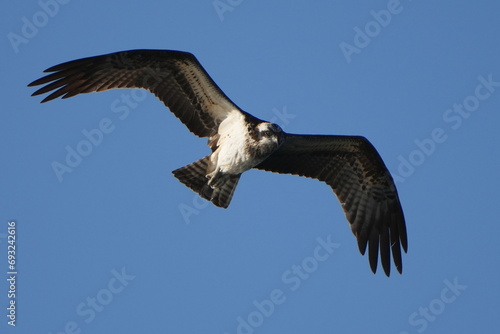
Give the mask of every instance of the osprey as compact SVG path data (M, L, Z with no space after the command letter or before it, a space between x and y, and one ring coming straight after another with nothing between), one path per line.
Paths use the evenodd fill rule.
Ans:
M367 247L371 271L376 272L379 252L385 275L390 276L390 254L399 273L402 273L401 247L407 252L407 240L405 220L394 182L381 157L369 141L362 136L316 135L302 135L285 133L278 125L257 118L237 107L216 84L193 55L187 52L163 50L131 50L70 61L49 68L44 72L54 72L32 82L27 86L46 85L34 92L33 96L53 91L41 103L60 97L67 98L82 93L98 92L116 88L143 88L155 94L187 127L191 132L200 137L207 137L212 153L193 163L173 171L174 176L187 186L218 207L227 208L231 200L242 173L252 168L279 173L293 174L320 180L329 185L340 201L356 238L360 252L364 255Z

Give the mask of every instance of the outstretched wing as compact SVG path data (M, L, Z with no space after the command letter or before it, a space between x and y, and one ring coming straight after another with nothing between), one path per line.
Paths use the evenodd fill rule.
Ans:
M165 50L131 50L75 60L54 66L44 71L53 73L32 82L28 86L47 84L35 92L32 96L54 91L41 102L49 101L58 97L67 98L82 93L97 92L115 88L144 88L155 94L188 128L191 132L201 137L216 135L218 125L226 118L228 113L240 110L220 89L191 53Z
M401 246L407 252L407 237L404 216L395 185L391 176L378 153L369 141L363 137L355 136L344 136L298 135L286 134L285 140L281 147L267 159L254 168L280 173L294 174L317 179L330 185L340 201L350 224L352 231L357 238L359 250L364 255L367 245L369 250L369 260L372 271L376 273L379 249L383 269L388 277L390 273L390 258L391 248L394 262L398 271L402 272Z

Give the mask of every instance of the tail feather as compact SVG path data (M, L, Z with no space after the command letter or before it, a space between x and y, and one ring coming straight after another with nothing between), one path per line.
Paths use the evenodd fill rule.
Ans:
M236 187L240 178L241 174L236 175L229 175L226 181L222 187L213 189L211 188L213 191L212 195L210 199L214 205L224 208L227 208L232 198Z
M203 198L210 201L215 205L219 207L226 208L228 207L230 203L241 174L233 175L223 175L224 180L222 186L212 188L208 183L209 180L206 175L210 160L210 156L207 156L199 160L186 166L177 169L172 172L177 179L191 189L197 193Z
M173 171L172 172L177 179L181 182L194 191L201 194L202 191L205 186L209 186L207 185L208 180L206 176L210 156L207 156L199 160L186 166L180 168Z

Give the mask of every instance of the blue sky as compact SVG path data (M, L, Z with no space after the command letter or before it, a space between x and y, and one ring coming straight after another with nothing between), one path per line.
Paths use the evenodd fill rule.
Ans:
M4 333L402 333L485 332L499 327L499 186L500 63L498 2L479 2L387 0L366 2L340 1L311 2L222 0L218 1L104 1L3 1L2 20L2 110L0 114L0 188L0 274L7 279L7 222L16 221L16 327L8 326L9 286L6 279L0 280L0 330ZM361 256L338 201L327 185L304 178L249 170L242 178L229 209L223 210L205 202L171 175L171 171L201 158L209 152L205 139L195 138L154 96L130 90L116 90L42 104L26 85L52 65L77 58L136 48L174 49L193 52L212 77L238 106L260 118L274 121L292 133L364 135L375 145L396 179L407 222L410 252L404 255L404 275L371 274L367 258ZM52 167L55 162L64 163L69 151L80 149L87 155L73 161L72 172L57 176ZM103 136L89 147L86 136L97 128ZM294 273L296 266L308 267L308 273Z

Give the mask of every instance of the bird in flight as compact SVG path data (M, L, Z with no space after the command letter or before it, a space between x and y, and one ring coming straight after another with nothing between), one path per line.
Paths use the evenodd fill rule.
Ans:
M252 168L278 173L292 174L317 179L329 185L338 198L363 256L367 249L371 271L376 272L379 252L384 273L389 277L391 252L397 271L402 274L401 248L407 252L407 236L404 216L394 182L380 155L366 138L359 136L327 135L306 135L285 133L278 125L257 118L242 110L231 101L210 77L192 53L167 50L130 50L74 60L51 67L44 71L52 73L32 82L28 86L46 85L33 93L32 96L52 92L41 101L46 102L59 97L68 98L83 93L98 92L116 88L143 88L157 96L192 133L200 137L206 137L212 153L197 161L171 172L185 185L218 207L227 208L231 200L242 173Z

